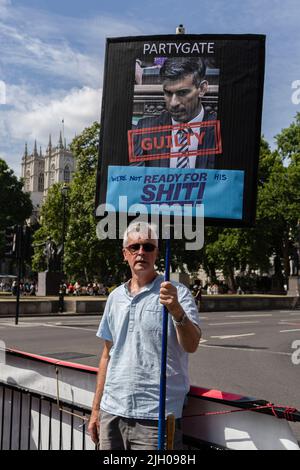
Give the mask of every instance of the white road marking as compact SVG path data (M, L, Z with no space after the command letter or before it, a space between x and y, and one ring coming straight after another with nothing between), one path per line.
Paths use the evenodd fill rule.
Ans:
M228 315L225 317L230 318L244 318L251 317L249 318L258 317L271 317L274 315L272 314L248 314L246 315Z
M256 324L261 322L259 321L252 321L254 322L248 321L250 322L234 322L218 323L211 323L207 325L212 326L219 326L234 325L251 324Z
M280 322L289 322L293 321L299 323L300 323L300 319L291 319L285 318L283 319L279 319Z
M4 326L0 326L0 329L3 329L8 326L8 327L19 328L40 327L63 328L81 330L96 332L98 327L90 328L76 327L50 323L38 323L20 322L17 326L13 323L4 323L4 322L0 324Z
M278 310L278 313L282 313L286 314L290 312L293 312L293 310Z
M294 315L300 315L300 312L291 312L293 313L289 313L289 315L293 316Z
M279 352L273 351L264 350L251 348L247 348L231 347L219 345L214 345L202 344L204 345L199 345L200 347L205 348L223 349L227 349L225 350L231 349L235 351L237 350L246 352L250 351L251 352L257 352L261 354L281 355L286 356L292 356L292 353Z
M7 327L12 327L16 328L23 327L34 327L43 326L43 324L42 323L38 323L22 322L19 318L19 322L17 326L15 323L5 322L1 322L1 326L2 328Z
M91 331L96 333L97 329L98 328L90 328L77 327L67 326L51 324L45 324L42 326L45 326L55 328L73 329L78 330Z
M293 332L299 332L300 330L300 329L291 329L289 330L281 330L280 333Z
M249 334L232 335L213 336L210 336L210 338L215 339L226 339L242 337L249 336L253 336L256 334L254 333L247 333Z

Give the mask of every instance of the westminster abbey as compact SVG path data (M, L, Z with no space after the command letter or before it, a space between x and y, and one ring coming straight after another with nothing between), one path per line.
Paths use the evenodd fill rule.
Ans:
M52 146L51 137L49 135L49 142L45 154L42 153L42 148L38 153L36 141L35 142L33 152L29 154L27 144L25 144L25 150L22 159L22 176L24 183L24 191L30 193L31 198L34 208L34 215L38 217L41 206L47 195L49 188L56 183L69 183L75 170L75 159L63 140L61 132L57 146Z

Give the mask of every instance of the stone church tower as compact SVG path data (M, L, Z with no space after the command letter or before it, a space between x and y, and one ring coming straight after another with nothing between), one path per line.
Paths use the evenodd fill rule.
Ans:
M40 208L48 193L49 188L56 183L68 183L72 180L72 176L75 170L75 160L71 152L63 141L61 131L57 147L52 147L51 134L49 137L49 141L45 156L42 153L42 149L38 154L36 141L35 141L33 153L29 155L27 145L25 143L25 150L22 159L22 177L24 180L24 191L30 193L31 198L34 208L34 215L38 218Z

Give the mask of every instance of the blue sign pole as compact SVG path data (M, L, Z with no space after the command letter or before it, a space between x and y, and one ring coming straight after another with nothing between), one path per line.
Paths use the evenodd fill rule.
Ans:
M158 450L165 450L165 433L166 425L165 414L166 392L166 374L167 352L168 319L169 315L167 307L163 305L163 319L162 342L161 367L160 378L160 388L159 411L158 436ZM166 242L165 269L165 275L164 280L169 282L170 276L170 242L169 238Z

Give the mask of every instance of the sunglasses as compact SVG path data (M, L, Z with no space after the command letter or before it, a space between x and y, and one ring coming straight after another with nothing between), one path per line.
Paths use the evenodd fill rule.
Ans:
M132 254L133 254L137 253L142 247L143 251L148 252L146 253L153 252L156 248L156 246L150 243L145 243L143 244L137 243L127 246L126 249Z

